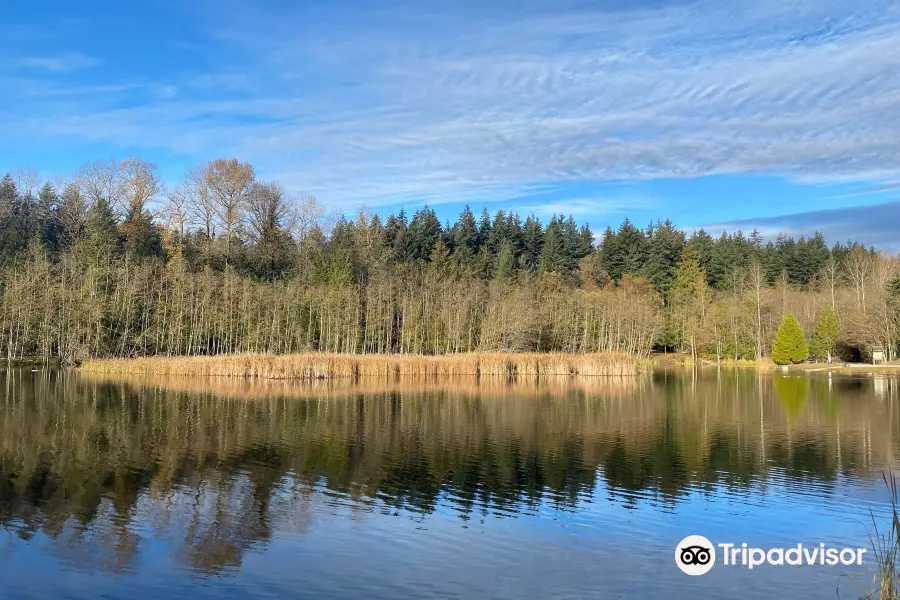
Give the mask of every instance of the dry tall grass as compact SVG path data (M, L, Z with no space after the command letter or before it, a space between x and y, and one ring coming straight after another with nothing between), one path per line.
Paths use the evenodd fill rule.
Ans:
M305 353L292 355L264 355L248 354L193 357L151 357L131 359L101 359L86 361L80 368L86 372L117 374L229 377L271 379L297 379L302 380L378 378L392 380L405 376L436 378L459 376L498 376L507 378L557 376L631 376L640 371L637 357L621 353L575 354L549 353L471 353L437 356L389 355L354 355L327 353Z
M606 397L627 398L638 392L649 380L641 377L549 377L539 378L523 376L512 380L506 377L464 375L444 378L402 377L394 380L378 377L306 380L217 377L204 378L184 376L119 374L88 371L79 374L79 379L95 384L126 385L136 389L150 388L189 394L210 394L222 397L250 400L268 400L278 398L304 399L347 398L361 393L374 395L391 393L418 394L437 392L450 392L462 396L475 396L486 398L515 396L520 398L550 396L582 395L588 397Z

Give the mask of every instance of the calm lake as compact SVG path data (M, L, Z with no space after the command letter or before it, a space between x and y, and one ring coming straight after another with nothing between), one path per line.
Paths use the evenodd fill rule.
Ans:
M70 371L13 369L0 372L0 596L11 598L202 598L359 597L646 598L856 598L867 592L874 571L870 549L862 566L731 567L718 564L704 577L687 577L674 563L675 544L691 533L712 540L767 548L825 544L869 548L873 517L886 527L890 497L881 477L900 458L900 379L765 375L749 371L662 372L628 379L603 378L522 383L476 380L356 385L162 379L95 379Z

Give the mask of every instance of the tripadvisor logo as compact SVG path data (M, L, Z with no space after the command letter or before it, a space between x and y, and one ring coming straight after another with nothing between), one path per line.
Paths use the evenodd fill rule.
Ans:
M675 559L678 566L684 573L694 576L706 574L715 565L716 554L714 545L705 536L691 535L682 540L677 546L675 552Z
M767 550L760 548L750 547L745 543L740 544L726 543L713 544L709 539L699 535L691 535L680 541L675 550L675 562L681 571L692 576L705 575L716 563L717 556L716 547L721 551L722 565L728 566L746 567L751 570L765 564L776 566L813 566L861 565L866 548L844 548L830 547L823 543L810 546L799 543L788 548L772 548Z

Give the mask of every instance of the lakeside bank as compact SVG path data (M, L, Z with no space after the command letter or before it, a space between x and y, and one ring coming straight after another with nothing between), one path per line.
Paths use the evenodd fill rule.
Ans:
M79 368L85 372L109 374L154 375L310 380L376 378L391 380L403 376L430 377L478 376L496 376L509 378L551 376L635 376L641 371L641 361L638 357L623 353L596 353L576 354L554 353L469 353L433 356L411 355L358 355L315 352L287 355L245 354L206 356L165 356L124 359L93 359L85 361Z
M689 368L696 366L704 368L729 368L752 369L764 372L817 373L815 372L851 375L900 375L900 363L881 363L877 364L840 362L836 361L832 363L802 363L786 365L778 365L768 357L758 361L741 359L736 361L730 358L717 361L713 358L699 358L695 361L690 355L677 353L651 355L649 361L653 368L682 367Z

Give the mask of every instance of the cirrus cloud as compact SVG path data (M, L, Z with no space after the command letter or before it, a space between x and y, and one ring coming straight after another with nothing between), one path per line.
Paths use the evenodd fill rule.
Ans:
M626 181L725 174L774 174L805 182L898 180L896 152L900 129L900 4L878 0L856 3L833 0L764 0L752 3L702 2L600 2L461 3L440 7L428 3L315 5L289 10L269 4L232 2L218 10L193 12L198 39L166 41L223 57L201 72L173 65L168 76L119 78L102 82L113 93L85 94L77 82L34 81L0 105L15 121L0 137L41 144L62 139L112 148L156 148L193 160L228 153L253 161L262 173L341 205L406 202L479 202L494 196L517 197L567 181Z

